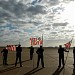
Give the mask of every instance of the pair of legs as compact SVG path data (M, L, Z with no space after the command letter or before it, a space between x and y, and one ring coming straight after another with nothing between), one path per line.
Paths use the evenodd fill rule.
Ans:
M57 67L61 67L61 60L62 62L63 67L64 65L64 55L59 55L59 66Z
M15 67L17 64L18 59L19 59L20 67L22 67L21 58L21 54L16 54L16 58Z
M40 60L41 58L41 62L43 69L44 67L43 55L41 56L38 55L37 67L38 69Z
M74 55L74 63L73 64L75 70L75 53Z
M7 55L4 55L3 58L3 65L7 65Z
M30 54L30 60L32 60L33 56L33 54Z

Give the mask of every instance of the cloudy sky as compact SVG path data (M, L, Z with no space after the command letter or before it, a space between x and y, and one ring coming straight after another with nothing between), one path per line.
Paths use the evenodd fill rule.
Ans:
M73 0L0 0L0 46L6 46L8 44L18 44L20 42L22 46L30 46L30 40L28 40L32 37L41 37L43 33L44 44L43 42L44 47L45 46L58 46L60 44L64 45L63 44L69 41L73 38L73 42L72 44L74 45L75 25L74 27L75 21L75 1Z

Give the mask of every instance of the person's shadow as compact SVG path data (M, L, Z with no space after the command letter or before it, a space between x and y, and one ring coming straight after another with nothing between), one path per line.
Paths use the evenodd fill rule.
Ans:
M30 59L26 60L23 60L22 63L29 61ZM15 63L11 63L13 64L8 64L11 65L15 65ZM19 62L16 63L19 64Z
M62 68L58 67L52 75L59 75L63 69L65 67L60 67Z
M75 65L73 69L73 74L71 75L75 75Z
M17 68L18 68L20 67L11 66L13 67L9 67L5 69L1 70L0 69L0 73L2 73L13 70Z
M40 69L36 68L35 68L30 71L24 74L25 75L31 75L41 70L42 69L44 68L38 68Z
M11 63L13 64L10 64L6 66L5 67L7 68L0 70L0 73L3 73L9 71L14 70L18 68L21 68L19 67L15 67L15 63ZM28 61L30 60L25 60L23 61L21 62L23 63L27 61ZM0 65L1 67L3 64ZM16 63L19 64L19 63L20 62ZM7 67L8 66L10 67Z

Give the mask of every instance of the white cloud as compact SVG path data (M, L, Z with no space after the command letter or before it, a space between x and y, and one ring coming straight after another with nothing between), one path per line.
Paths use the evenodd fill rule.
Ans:
M23 46L28 46L28 45L30 46L29 42L29 38L32 37L37 37L42 36L43 33L44 37L44 46L51 46L55 45L55 46L61 43L65 43L65 41L63 40L67 39L65 40L70 40L72 37L75 31L74 28L74 23L75 25L74 21L75 19L73 18L74 14L74 13L68 11L73 11L73 9L70 9L74 7L74 2L73 2L70 0L66 1L68 0L6 0L8 1L4 0L1 0L0 3L0 32L1 32L0 35L0 39L1 43L3 40L3 42L12 43L14 44L14 42L17 43L20 41ZM72 14L69 16L70 12ZM66 15L67 13L68 15L68 16ZM69 6L69 9L68 8Z

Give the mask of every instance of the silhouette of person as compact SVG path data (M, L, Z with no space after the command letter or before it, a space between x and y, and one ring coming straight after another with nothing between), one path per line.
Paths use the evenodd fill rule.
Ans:
M44 50L41 45L40 48L38 48L36 52L38 55L37 66L38 69L40 60L41 59L42 68L44 68L44 64L43 55Z
M66 52L70 52L65 50L67 49L62 48L62 45L59 45L58 51L59 55L59 66L57 67L61 67L61 61L62 59L62 64L64 68L65 63L64 62L64 50Z
M34 49L32 45L30 48L30 60L32 60L34 51Z
M74 62L73 66L74 64L74 69L75 67L75 48L74 46L73 51Z
M16 58L15 67L16 67L18 59L19 59L20 67L22 67L21 56L22 48L20 44L19 44L17 48L16 49Z
M7 62L8 50L5 48L0 52L3 53L3 65L8 65Z

